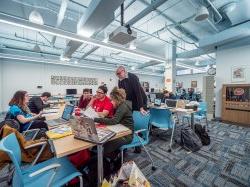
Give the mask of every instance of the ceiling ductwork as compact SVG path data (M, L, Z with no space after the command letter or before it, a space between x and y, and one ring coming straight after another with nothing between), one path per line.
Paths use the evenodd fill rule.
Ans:
M104 0L106 1L98 0L94 0L96 1L91 1L91 2L86 12L80 19L77 25L77 33L80 35L87 37L91 37L94 33L98 32L103 29L111 23L114 19L114 11L122 4L124 0ZM82 45L82 43L74 41L69 41L63 55L65 57L71 58L72 54Z
M208 37L202 38L199 42L199 47L205 50L212 49L214 49L219 46L226 45L239 40L242 39L250 37L250 21L249 21L245 23L228 29L223 31L219 33Z
M230 21L232 25L236 25L250 20L250 0L242 0L235 2L231 2L227 4L222 7L221 8L221 9L226 16L227 16Z

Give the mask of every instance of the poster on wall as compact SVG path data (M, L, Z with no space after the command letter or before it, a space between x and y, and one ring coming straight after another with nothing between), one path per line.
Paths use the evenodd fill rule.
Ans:
M197 88L197 81L191 81L191 88Z
M241 67L232 67L232 75L231 73L232 82L240 82L245 81L245 69L247 68Z

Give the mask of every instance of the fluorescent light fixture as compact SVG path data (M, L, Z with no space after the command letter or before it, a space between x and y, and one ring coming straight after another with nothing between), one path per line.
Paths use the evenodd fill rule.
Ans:
M196 71L206 72L206 70L199 68L197 68L190 66L180 63L176 63L176 66L185 68L189 69L198 70Z
M196 59L195 66L199 66L200 64L201 63L197 60Z
M44 23L43 19L41 15L37 10L33 10L30 14L29 17L29 21L36 24L43 25Z
M135 70L135 66L133 66L132 65L131 70Z
M129 49L134 50L136 49L136 47L134 42L131 42L129 46Z
M66 57L62 55L60 57L61 62L62 61L68 61L66 62L70 61L70 58Z
M73 33L65 31L55 28L43 25L39 25L31 23L26 20L15 17L1 13L0 14L0 22L3 23L16 26L27 29L36 31L41 32L55 36L79 42L89 44L96 46L101 47L112 50L121 52L143 58L160 62L164 63L168 60L167 59L160 57L156 56L152 54L145 53L141 51L136 50L134 51L121 46L117 46L113 44L107 44L105 43L92 38L83 37L83 36L76 35Z
M78 64L79 63L76 59L74 62L74 64Z
M92 32L87 31L87 30L82 29L84 28L80 28L77 32L77 34L85 37L89 37L88 38L92 36Z
M104 43L108 43L109 39L108 37L104 38L103 41Z
M38 62L48 64L61 65L66 66L77 67L89 69L98 70L102 70L114 72L114 68L108 68L97 66L90 66L89 64L83 65L84 64L79 64L65 63L61 61L49 59L44 59L33 57L17 55L2 53L0 53L0 58L7 59L18 60L26 62ZM160 77L164 76L163 75L155 74L145 73L141 73L141 72L138 74L146 75L150 75Z

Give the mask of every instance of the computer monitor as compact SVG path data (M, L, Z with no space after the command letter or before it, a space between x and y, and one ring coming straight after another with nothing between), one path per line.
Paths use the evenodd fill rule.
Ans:
M164 98L164 94L162 93L156 93L156 98L159 99L163 99Z
M161 99L155 99L154 101L154 105L157 106L161 106Z
M77 93L77 89L66 89L66 95L76 95Z

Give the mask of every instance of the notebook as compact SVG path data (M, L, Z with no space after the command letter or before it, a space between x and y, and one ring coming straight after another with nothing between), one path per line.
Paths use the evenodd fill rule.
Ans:
M94 143L101 144L107 141L111 138L116 135L116 133L110 130L101 128L96 128L96 126L94 120L90 118L81 116L82 117L77 117L74 119L69 122L71 122L71 126L74 132L74 136L75 138L87 141Z
M74 108L74 106L72 105L66 105L63 112L62 116L60 118L51 120L46 120L46 122L50 128L53 127L63 124L68 123L71 116L73 112Z

